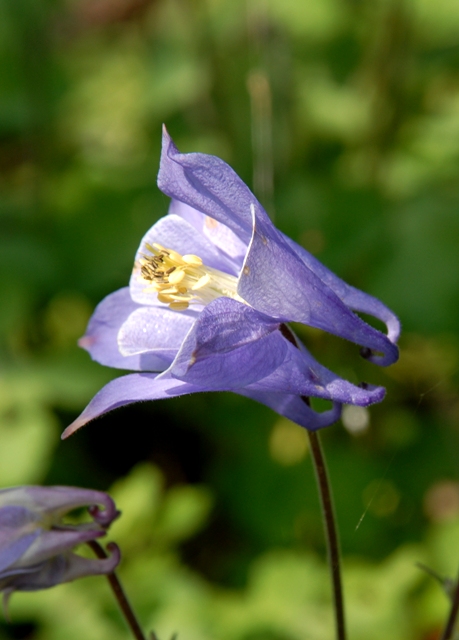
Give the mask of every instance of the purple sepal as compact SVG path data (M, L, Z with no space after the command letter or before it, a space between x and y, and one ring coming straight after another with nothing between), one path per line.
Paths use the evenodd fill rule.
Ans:
M118 547L112 543L111 545L112 552L110 556L104 559L93 559L83 557L71 552L54 556L47 561L31 567L10 572L6 577L0 574L0 591L5 590L9 595L14 591L33 591L48 588L83 577L94 575L103 575L111 573L115 570L120 560L120 553Z
M275 335L279 324L244 304L228 298L219 298L206 306L186 337L171 367L162 376L172 376L200 387L203 391L220 390L235 390L248 385L272 373L283 361L286 349L279 345Z
M150 400L155 400L179 396L195 392L202 391L202 389L176 379L166 378L159 379L159 374L145 373L122 376L110 382L100 390L77 419L65 429L61 437L65 439L90 421L110 411L132 403Z
M37 519L37 515L33 513L25 507L18 505L7 505L0 508L0 573L22 556L33 543L40 533L38 530L33 531L27 530Z
M378 319L385 324L388 330L387 338L393 343L396 343L400 335L400 322L393 312L380 301L376 298L357 289L349 285L333 273L302 247L283 234L281 234L283 238L309 269L338 296L346 306L355 311L365 313Z
M169 215L176 215L184 219L190 224L202 235L209 239L214 246L218 249L220 256L224 256L230 258L234 263L236 268L234 274L237 275L242 264L247 250L246 244L228 227L211 217L203 215L197 210L178 200L172 199L169 209Z
M67 427L61 437L65 439L92 420L116 408L137 402L170 398L207 390L172 378L160 377L154 374L132 374L114 380L106 385L92 400L77 420ZM281 415L283 415L307 428L309 423L314 430L330 424L338 419L340 414L340 405L336 403L331 411L320 413L314 411L298 396L267 391L255 384L242 389L232 389L236 393L251 398L268 406Z
M231 168L222 160L214 156L197 153L181 154L170 137L164 126L161 159L158 177L158 188L172 198L184 203L189 206L220 222L230 229L247 245L250 240L252 229L250 205L256 200L249 189Z
M76 421L68 426L61 437L66 438L95 418L117 408L136 402L171 398L195 392L227 390L258 400L286 417L298 416L298 423L306 427L309 419L313 430L328 425L339 417L342 402L365 406L381 400L386 392L382 387L367 386L363 388L344 380L318 363L302 345L299 349L283 336L278 327L268 318L261 319L261 314L236 301L224 298L209 304L186 339L171 368L161 374L133 374L113 380L96 395ZM301 397L311 395L334 401L333 410L319 414L304 403ZM262 350L263 359L253 347L264 340L268 342ZM241 316L248 320L242 324Z
M383 355L369 355L369 359L378 364L386 366L395 362L398 358L398 349L387 336L370 326L348 308L344 302L294 253L280 234L262 212L261 207L258 203L252 206L254 218L254 232L239 280L238 294L259 311L285 322L298 322L322 329L374 351L379 352Z
M340 403L334 402L332 408L322 412L318 412L312 409L307 403L305 398L295 395L276 393L256 389L257 385L249 390L240 391L240 394L257 401L269 407L279 414L285 417L310 431L314 431L331 425L340 418L342 406Z
M164 369L164 361L153 354L136 353L132 355L121 354L118 343L118 335L123 325L135 311L144 308L131 299L129 288L125 287L108 296L97 306L89 323L85 335L79 341L79 346L88 351L93 359L104 365L119 369L160 371Z

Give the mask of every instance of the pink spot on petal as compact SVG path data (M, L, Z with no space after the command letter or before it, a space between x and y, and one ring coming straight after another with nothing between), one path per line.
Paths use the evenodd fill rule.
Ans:
M78 340L78 344L81 348L88 349L94 344L96 340L95 337L91 336L84 336Z
M214 219L208 216L206 216L205 221L205 226L209 229L214 229L219 226L218 225L219 223Z

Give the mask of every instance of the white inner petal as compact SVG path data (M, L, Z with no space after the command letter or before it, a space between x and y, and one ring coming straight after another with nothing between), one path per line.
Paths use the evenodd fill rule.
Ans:
M133 312L121 327L118 336L118 346L122 355L127 356L153 351L157 352L178 350L186 335L196 319L197 315L190 312L178 314L165 307L142 307Z

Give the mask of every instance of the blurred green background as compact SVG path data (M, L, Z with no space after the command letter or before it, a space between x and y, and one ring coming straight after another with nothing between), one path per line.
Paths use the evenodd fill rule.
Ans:
M103 417L62 444L59 435L103 384L120 373L95 364L76 344L96 303L127 283L140 237L168 209L168 199L155 187L163 121L181 151L211 152L225 159L253 189L280 227L351 284L379 297L399 315L404 327L400 363L384 371L360 359L356 347L314 330L297 329L318 360L352 381L366 380L388 387L387 400L367 411L346 410L343 421L322 433L335 494L344 558L350 639L435 640L449 605L440 587L414 565L421 561L442 575L455 576L459 563L459 401L457 396L459 345L459 2L452 0L0 0L0 486L28 483L73 484L111 491L124 515L110 533L125 553L119 572L144 625L166 640L175 632L184 640L329 640L333 626L321 518L304 431L251 401L228 394L210 394L128 407ZM116 640L128 637L103 578L89 578L40 593L14 595L11 604L11 625L0 621L0 638Z

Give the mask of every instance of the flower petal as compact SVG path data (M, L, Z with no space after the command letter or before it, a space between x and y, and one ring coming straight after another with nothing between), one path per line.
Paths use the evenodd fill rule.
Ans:
M398 340L400 333L400 322L390 309L377 299L349 285L322 264L313 256L302 247L283 234L281 234L284 239L306 265L310 269L352 310L363 312L373 316L385 323L388 329L388 337L390 341L394 343Z
M165 378L158 379L159 374L147 373L133 374L115 379L102 388L91 401L81 415L70 425L66 428L62 435L63 439L67 438L80 428L95 418L115 409L136 402L161 399L183 395L190 393L201 391L199 387L175 379Z
M105 559L95 559L85 558L73 553L61 554L49 560L27 570L20 570L5 579L0 574L0 590L5 589L10 593L15 590L32 591L50 587L86 576L113 573L120 560L120 553L116 545L112 545L112 555Z
M41 506L42 511L53 515L53 519L57 520L65 515L72 510L81 507L87 507L96 523L106 529L120 514L113 500L107 493L90 489L83 489L78 487L60 486L45 487L35 486L28 486L26 491L33 499L35 507ZM99 509L102 505L103 509Z
M238 282L238 293L252 306L266 314L287 321L301 322L324 330L356 343L369 350L379 352L384 355L367 354L369 359L378 364L386 366L396 361L398 357L398 349L387 336L370 326L352 312L344 303L298 256L285 241L269 220L266 221L264 213L259 204L251 206L254 218L254 230L248 253Z
M278 341L285 341L286 351L284 361L267 377L252 384L250 388L262 391L271 391L275 393L284 393L298 396L317 397L337 402L365 406L382 401L385 394L385 388L368 385L357 386L343 379L319 363L298 340L298 347L278 331L277 335Z
M30 531L27 526L36 521L37 517L27 508L17 505L8 505L0 508L0 573L15 563L26 551L40 534L40 530Z
M140 305L132 301L128 286L106 297L96 308L87 328L85 336L79 340L79 346L87 350L93 359L104 365L120 369L139 370L161 370L165 368L162 360L158 360L154 355L150 356L138 354L128 356L120 354L117 338L121 327L135 310L139 309Z
M121 558L120 550L116 544L112 542L106 546L111 551L111 555L103 559L98 558L94 559L85 558L73 553L66 555L66 567L65 572L60 582L69 582L81 577L92 575L103 575L111 573L115 570L119 563Z
M206 391L198 386L189 384L173 378L166 378L153 374L133 374L114 380L104 387L92 400L81 415L62 433L62 439L66 438L93 419L121 406L141 401L164 399L197 392ZM341 405L335 402L331 410L321 413L316 412L305 403L299 396L263 390L255 385L233 390L235 393L251 398L271 408L278 413L296 422L306 428L313 430L327 426L339 419Z
M206 306L186 337L174 362L162 376L171 375L179 379L199 386L203 390L233 390L265 377L274 371L284 361L287 342L283 340L278 340L275 333L279 325L270 318L250 307L235 300L223 297L212 302Z
M251 239L252 225L250 205L256 200L250 190L228 164L219 158L207 154L195 153L181 154L175 146L165 128L163 128L163 138L160 168L158 176L158 186L165 194L182 202L229 227L247 245Z
M22 557L17 566L32 566L40 563L54 556L70 551L80 544L102 537L106 535L106 531L100 527L95 523L89 523L86 525L77 525L73 528L66 529L58 527L58 528L42 531L40 536Z
M71 550L78 545L100 537L107 534L102 528L95 528L85 529L79 528L70 530L60 529L42 530L41 534L20 558L14 568L32 567L60 554Z
M0 577L6 573L17 561L32 544L40 534L40 530L36 530L35 532L26 534L11 540L9 545L3 549L0 550Z
M43 487L42 486L27 485L0 490L0 506L14 506L18 509L17 505L26 510L22 515L25 524L42 518L43 514L52 515L54 521L58 521L63 515L76 508L80 507L98 505L105 509L99 512L96 519L101 525L106 526L112 522L119 514L112 499L106 493L89 489L84 489L76 487L60 486ZM21 517L17 510L17 518Z
M118 347L121 354L127 357L145 354L145 365L140 358L140 365L143 370L148 370L146 365L154 360L158 365L155 371L163 371L172 363L186 335L195 321L196 313L187 311L186 313L173 311L163 304L162 308L154 307L141 307L135 310L123 324L118 335Z
M336 406L326 414L319 414L295 401L302 396L315 396L341 403L357 404L363 406L382 400L385 390L381 387L359 387L344 380L318 363L302 345L296 346L281 333L278 323L248 306L228 298L221 298L212 302L204 309L186 337L171 367L158 376L150 374L127 376L113 381L99 392L80 417L64 431L63 438L67 437L92 419L120 406L139 401L164 398L202 391L230 390L261 401L287 417L298 414L304 427L315 429L333 422L340 413Z
M317 412L308 405L305 399L299 396L289 394L275 393L271 391L262 391L250 386L245 389L237 392L271 408L278 414L283 416L305 428L312 431L329 426L335 422L340 418L342 405L338 403L333 403L332 409L322 412Z
M238 266L236 273L238 273L242 265L247 250L247 246L231 229L214 218L206 215L178 200L174 199L170 203L169 214L174 214L183 218L204 235L223 253L232 258Z

